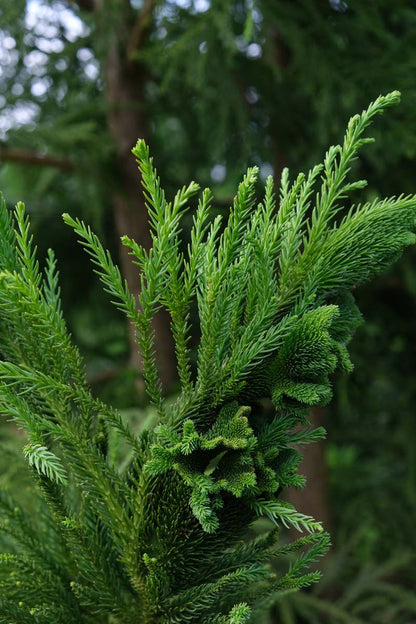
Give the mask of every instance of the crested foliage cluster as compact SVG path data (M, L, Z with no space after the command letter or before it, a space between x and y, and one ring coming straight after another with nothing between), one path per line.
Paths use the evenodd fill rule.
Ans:
M0 493L0 623L32 623L240 624L260 621L262 611L282 596L318 581L320 574L309 566L328 550L329 537L320 524L280 498L286 487L304 487L304 479L298 472L299 446L322 438L325 430L308 426L309 407L327 403L331 397L330 376L336 369L352 370L346 346L361 317L350 291L388 266L415 237L416 198L400 196L349 206L347 196L365 185L363 180L351 182L348 176L359 148L372 140L362 135L375 116L399 100L398 91L377 99L366 111L351 118L342 144L329 148L322 163L291 182L285 169L276 197L272 178L268 178L261 203L256 200L258 169L250 168L240 184L226 223L210 214L211 193L192 182L167 201L145 142L140 139L133 151L141 173L154 246L148 251L126 235L122 239L142 278L139 298L133 297L116 264L89 227L65 213L64 221L73 228L90 257L107 293L135 327L148 396L158 415L157 425L137 435L115 410L91 395L78 349L72 344L62 315L55 257L51 250L41 271L23 204L18 204L13 214L1 203L0 282L0 410L28 436L23 452L33 476L38 500L37 514L24 509L6 493ZM155 360L153 317L163 308L169 312L181 387L175 402L165 400ZM197 202L189 245L184 250L181 234L182 217ZM258 517L270 518L270 529L254 538L250 528ZM293 542L279 541L280 527L294 527L303 534ZM271 571L270 562L278 557L290 560L281 576ZM117 445L128 444L131 449L123 462L117 461ZM201 336L195 354L189 338L197 332Z

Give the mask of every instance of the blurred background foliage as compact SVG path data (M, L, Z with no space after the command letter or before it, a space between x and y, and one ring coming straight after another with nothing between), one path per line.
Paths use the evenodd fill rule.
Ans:
M131 288L138 288L137 276L118 245L119 234L127 231L145 246L150 242L137 171L130 150L139 135L149 142L168 196L192 179L215 190L215 211L226 213L233 191L247 165L259 165L262 179L273 172L277 181L284 166L290 166L293 175L320 161L329 144L340 141L349 116L363 109L378 94L400 89L403 103L371 129L378 141L365 149L353 175L369 179L369 186L356 199L415 192L416 144L416 5L415 1L357 0L0 0L0 186L11 205L20 198L27 204L41 257L50 245L56 250L60 268L64 310L71 330L86 359L88 376L96 393L117 406L140 427L151 416L138 389L140 362L136 361L128 328L102 292L86 258L59 217L65 211L88 221L119 260ZM355 295L366 320L351 345L356 370L352 376L334 378L335 396L330 406L312 417L328 426L328 441L304 461L309 494L302 510L327 520L335 544L325 563L323 582L311 591L287 597L270 611L270 624L339 623L409 624L416 622L415 567L416 471L415 425L416 253L410 251L394 271ZM30 504L27 476L6 451L24 442L4 423L0 429L6 450L0 460L0 487L22 484L17 493ZM167 319L159 319L159 361L167 393L175 391L174 360L166 334ZM184 222L184 241L189 226Z

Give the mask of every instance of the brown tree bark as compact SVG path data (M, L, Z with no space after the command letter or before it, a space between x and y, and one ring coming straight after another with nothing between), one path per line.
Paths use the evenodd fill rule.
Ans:
M289 489L287 495L289 500L299 512L312 516L318 521L322 522L325 529L329 530L331 523L331 515L330 511L327 460L325 454L326 440L322 440L300 448L303 458L299 471L306 476L307 482L304 490ZM286 71L290 63L289 52L282 42L280 34L276 27L271 27L269 33L273 46L274 61L281 72ZM273 129L271 138L276 156L273 163L275 180L279 181L286 162L285 155L280 148L278 129L281 121L277 120L270 125ZM313 408L310 413L309 417L312 425L316 427L325 425L325 408Z
M113 39L110 44L105 63L105 74L104 89L108 110L107 116L109 129L116 149L117 184L113 191L114 222L118 237L127 234L148 249L151 243L147 212L141 191L138 169L131 151L138 138L147 138L147 117L145 109L144 88L147 75L142 64L134 61L134 53L145 41L155 2L151 0L146 0L134 23L130 23L132 15L130 11L126 11L125 23L117 23L117 32L112 31ZM177 379L174 346L169 327L170 320L167 313L159 313L154 320L156 356L162 382L165 388L171 387ZM122 272L132 293L138 294L140 286L139 273L137 266L133 264L126 248L120 243L119 251ZM140 357L137 351L134 328L130 326L129 331L131 363L142 370Z
M318 441L302 447L301 451L303 459L300 465L299 472L305 475L307 480L306 486L303 490L299 490L292 488L288 491L288 498L298 511L307 515L313 516L316 520L321 522L326 530L330 530L331 526L331 518L329 501L328 472L325 450L326 444L325 440ZM314 427L325 426L325 408L313 408L309 415L309 420Z

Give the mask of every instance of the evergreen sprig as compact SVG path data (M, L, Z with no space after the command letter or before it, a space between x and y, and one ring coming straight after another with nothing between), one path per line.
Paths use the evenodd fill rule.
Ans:
M349 289L367 280L389 265L405 247L415 241L416 198L399 196L357 205L346 204L349 194L366 184L347 179L359 149L371 140L362 135L375 116L400 99L396 92L379 98L349 122L343 144L329 148L323 163L290 183L288 170L283 171L277 203L272 177L267 180L263 200L256 204L257 168L250 168L241 182L226 222L210 216L211 191L203 190L195 210L188 248L181 246L182 219L200 189L194 182L180 189L171 202L167 200L146 144L140 139L134 151L142 178L154 246L148 251L126 235L122 239L140 273L141 289L137 297L129 291L121 272L96 235L81 221L64 214L64 221L74 229L112 300L134 325L149 399L158 408L158 425L138 436L115 410L96 399L89 390L81 357L73 346L62 315L55 256L50 250L42 272L24 206L20 203L12 216L2 199L0 207L0 411L28 435L23 452L41 495L36 517L1 492L0 622L191 624L238 624L259 621L261 611L281 596L317 581L320 573L307 568L329 548L329 538L319 523L279 498L284 487L305 485L298 469L300 454L296 447L323 438L323 428L311 429L307 417L309 407L326 403L331 397L330 375L338 368L348 371L352 368L346 345L361 318ZM153 318L162 307L170 314L181 390L173 405L164 398L156 364ZM122 469L115 464L111 444L115 436L130 444L130 459ZM259 515L272 520L273 529L254 538L247 531ZM279 527L293 527L305 534L290 544L278 544ZM267 563L274 557L290 557L289 569L279 577L271 573ZM196 353L192 353L190 337L201 334ZM274 412L264 409L263 398L272 401Z

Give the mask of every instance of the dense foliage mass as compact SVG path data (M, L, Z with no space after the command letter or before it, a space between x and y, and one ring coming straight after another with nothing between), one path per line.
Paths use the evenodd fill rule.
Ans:
M146 144L140 139L134 151L141 172L154 244L149 252L126 235L122 239L141 275L141 290L137 301L97 236L78 219L63 215L89 253L107 292L134 326L148 395L158 414L158 425L136 436L116 411L95 398L89 390L79 352L72 344L62 316L55 259L51 250L41 273L23 204L17 204L13 219L2 201L0 217L1 239L0 307L1 319L0 405L3 413L26 432L28 439L23 451L43 498L35 518L2 492L1 496L0 623L111 622L238 624L258 620L263 609L283 595L319 580L319 571L308 571L310 564L325 553L330 539L319 524L279 498L283 487L303 487L304 479L297 473L301 453L294 447L321 438L325 431L308 427L307 414L311 406L325 404L331 397L329 375L337 369L351 370L346 344L361 318L349 290L385 269L415 237L416 198L400 196L345 208L346 196L365 185L365 181L350 182L346 179L359 148L370 140L362 136L373 117L400 99L397 92L377 99L365 112L350 119L343 144L329 148L323 163L290 183L287 169L282 174L278 211L271 177L267 180L263 202L255 204L256 168L249 169L239 187L226 225L210 216L211 193L204 189L199 198L187 253L180 248L181 220L199 189L195 182L179 190L171 203L166 200ZM155 361L153 318L162 307L170 313L181 391L174 403L164 399ZM196 309L200 336L194 367L189 344L191 322ZM276 526L253 539L249 529L258 516L268 516ZM293 526L306 534L291 543L278 543L278 527ZM271 559L292 554L289 570L279 576L270 571ZM131 448L120 463L120 444Z

